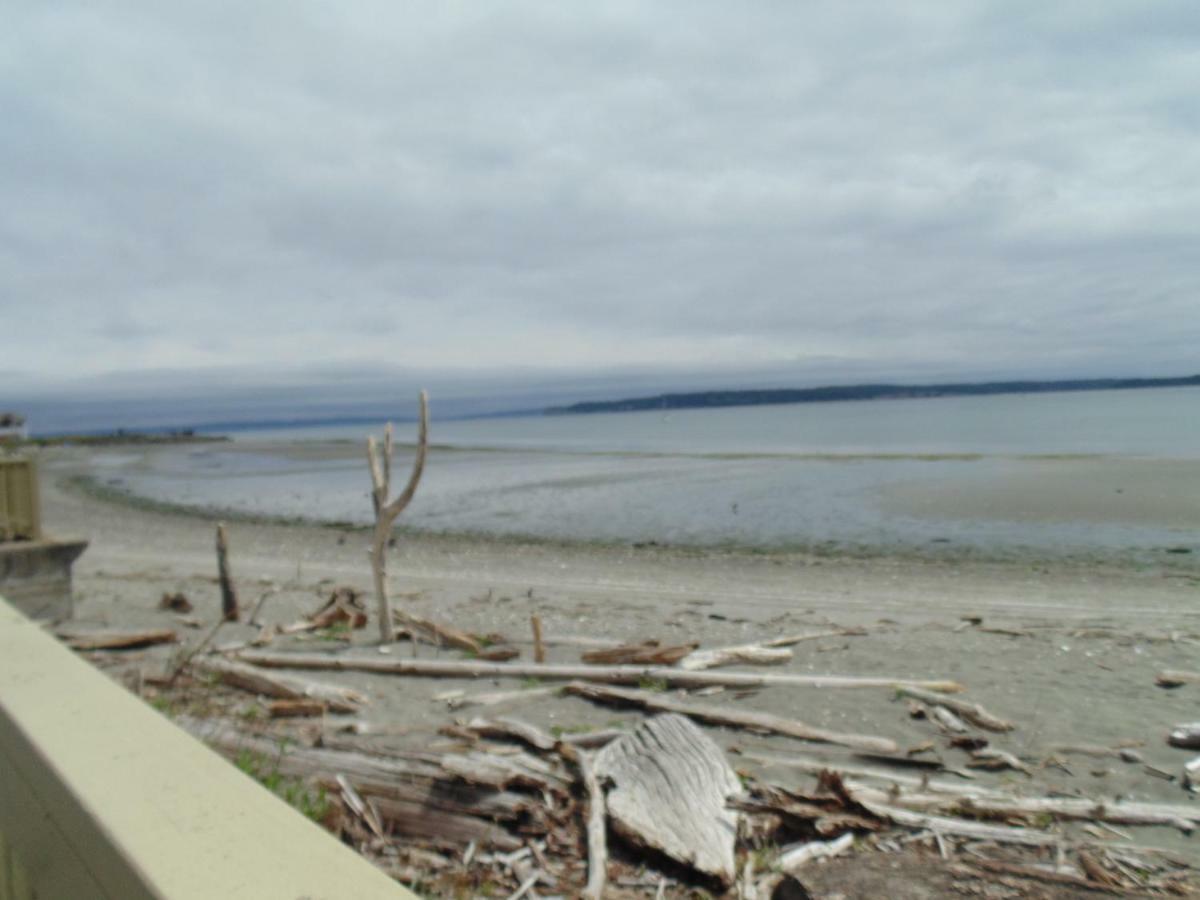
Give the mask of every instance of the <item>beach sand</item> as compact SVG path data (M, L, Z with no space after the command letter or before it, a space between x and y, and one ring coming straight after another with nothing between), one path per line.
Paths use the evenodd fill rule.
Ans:
M546 636L727 645L840 626L865 628L867 635L813 640L795 646L795 659L780 671L957 680L968 686L965 697L1016 723L1015 732L992 736L992 745L1015 753L1033 766L1033 774L978 772L978 783L1020 790L1179 803L1189 802L1179 783L1151 776L1141 764L1055 752L1055 745L1139 743L1146 763L1176 774L1191 754L1166 746L1165 734L1176 723L1200 719L1200 684L1166 691L1153 683L1160 669L1200 669L1200 571L1191 555L1164 555L1162 564L1118 565L1037 559L997 563L890 556L863 558L522 542L399 534L389 565L394 599L413 612L469 630L528 642L530 614L540 615ZM44 519L49 532L92 540L75 569L77 623L81 626L178 626L184 641L200 636L157 607L163 592L183 591L196 606L195 618L214 623L219 605L211 518L151 511L87 495L62 480L80 464L69 455L44 471ZM327 526L230 523L231 561L245 607L272 586L262 619L290 623L319 606L335 585L353 585L369 597L368 533ZM963 766L966 755L947 748L930 723L912 719L890 689L770 688L743 699L729 691L705 699L800 719L815 726L894 738L904 748L936 739L948 764ZM365 717L386 743L429 746L437 730L458 716L434 697L457 688L469 693L523 687L517 678L500 682L321 673L321 679L362 689L373 701ZM543 727L573 730L636 722L640 713L595 707L579 699L542 696L502 710ZM796 755L864 764L839 748L712 727L707 731L731 754ZM1135 840L1200 860L1200 844L1167 828L1121 828ZM170 647L107 657L106 666L118 677L168 664ZM735 767L766 773L780 782L809 783L809 775L731 755ZM355 637L352 652L377 655L373 622ZM328 649L337 645L310 639L277 640L271 649ZM253 637L256 628L229 623L217 643ZM579 661L579 646L551 646L548 661ZM399 643L390 652L410 656L410 646ZM982 627L963 624L967 616L982 617Z

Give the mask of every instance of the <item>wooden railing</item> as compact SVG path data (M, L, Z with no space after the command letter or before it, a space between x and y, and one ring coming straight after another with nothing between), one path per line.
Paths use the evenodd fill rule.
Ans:
M0 598L0 900L66 900L168 898L172 900L316 900L412 898L411 894L303 816L80 658Z

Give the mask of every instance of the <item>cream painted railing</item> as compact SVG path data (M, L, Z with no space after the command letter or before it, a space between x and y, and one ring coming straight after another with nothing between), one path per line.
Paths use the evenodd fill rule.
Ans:
M0 900L141 900L148 897L175 900L363 900L413 898L411 894L262 787L78 657L0 598Z

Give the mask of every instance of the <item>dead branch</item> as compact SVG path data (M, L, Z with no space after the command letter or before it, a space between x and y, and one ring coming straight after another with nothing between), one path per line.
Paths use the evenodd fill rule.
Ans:
M556 751L577 768L588 799L588 816L586 822L586 829L588 849L588 878L582 895L591 900L600 900L605 888L607 876L606 805L605 795L586 753L569 743L561 743L556 746Z
M59 635L70 648L80 651L136 649L159 644L177 642L176 631L169 629L149 629L147 630L118 632L106 630L87 633L64 633Z
M653 692L593 685L580 682L571 682L563 689L568 693L598 702L632 705L658 712L671 712L711 724L745 728L753 731L778 734L799 739L829 743L882 753L895 753L900 750L894 741L881 737L836 733L813 727L799 721L754 711L683 702Z
M387 592L386 551L395 519L412 500L424 470L428 444L428 409L427 392L421 391L419 400L420 410L418 439L413 467L408 483L398 496L389 501L393 436L392 425L387 424L384 434L384 445L381 453L373 435L367 441L367 455L373 490L372 495L375 516L374 535L371 550L371 560L375 586L381 643L390 644L394 639L394 627L392 611ZM406 625L408 617L403 611L398 611L397 618Z
M748 644L703 650L696 650L679 661L679 667L688 670L698 670L714 668L729 665L777 665L786 663L793 658L793 652L785 647L772 647L762 643Z
M611 648L585 651L581 656L581 661L590 664L616 665L620 664L643 665L672 665L692 653L698 645L694 643L684 645L663 647L657 640L649 640L636 644L629 644Z
M218 567L218 573L222 604L222 617L228 621L238 621L239 613L237 592L233 583L228 560L228 543L224 523L218 523L216 527L216 551Z
M899 678L729 672L686 671L671 667L653 666L603 666L514 663L503 664L466 660L410 660L311 653L246 652L240 656L244 661L258 666L321 670L359 671L422 677L483 678L508 677L566 681L579 680L615 684L637 684L645 680L660 681L672 687L704 687L714 685L730 687L762 687L775 685L834 689L867 688L903 689L913 687L930 691L959 692L964 687L955 681L922 681Z
M898 687L898 694L931 704L944 706L978 727L997 732L1013 731L1013 724L991 714L980 705L961 700L934 695L922 688L910 685L902 685Z

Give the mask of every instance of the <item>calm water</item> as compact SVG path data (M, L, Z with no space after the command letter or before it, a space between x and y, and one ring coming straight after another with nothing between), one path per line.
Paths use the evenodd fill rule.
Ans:
M796 405L620 414L437 422L435 403L431 439L441 448L432 453L424 483L403 522L422 529L564 538L774 547L833 543L865 546L970 547L1001 551L1035 547L1048 553L1193 545L1200 527L1200 388ZM241 433L232 444L163 448L144 455L101 455L101 477L139 494L173 502L327 520L366 522L370 518L369 483L361 448L366 429L341 427ZM396 438L411 441L415 428L400 426ZM405 453L398 452L396 472L405 473Z

